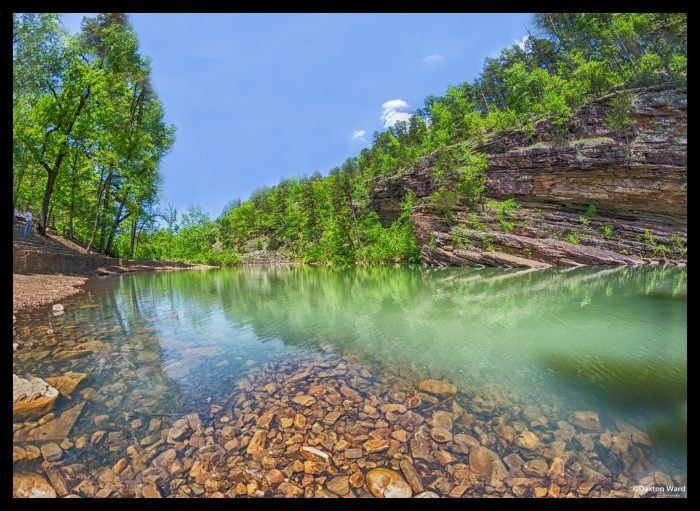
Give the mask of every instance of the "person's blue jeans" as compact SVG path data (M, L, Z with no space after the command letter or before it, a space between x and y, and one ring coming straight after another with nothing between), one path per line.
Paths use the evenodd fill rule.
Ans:
M25 237L30 237L31 221L25 221L24 234Z

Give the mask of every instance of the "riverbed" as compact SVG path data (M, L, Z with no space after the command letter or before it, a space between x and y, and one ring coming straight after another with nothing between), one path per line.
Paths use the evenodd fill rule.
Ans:
M63 301L64 313L55 316L50 307L16 313L14 374L47 378L70 374L77 388L61 394L49 412L36 417L14 417L15 474L42 474L57 494L93 497L381 496L477 497L481 496L554 497L684 496L686 476L686 372L687 270L669 267L611 267L535 270L477 270L394 267L327 268L294 266L237 268L128 275L88 282L83 293Z

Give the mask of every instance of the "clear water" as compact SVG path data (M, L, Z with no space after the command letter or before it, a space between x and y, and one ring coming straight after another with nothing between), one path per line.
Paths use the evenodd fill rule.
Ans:
M293 357L295 353L320 350L352 357L378 372L391 368L407 376L447 378L464 387L494 385L526 396L533 402L557 403L568 408L597 410L604 424L619 417L650 433L660 451L656 463L673 473L685 472L687 276L683 268L588 268L529 271L494 269L472 270L428 270L410 267L376 267L341 269L306 267L250 267L204 271L165 272L108 278L91 284L86 293L64 301L66 314L54 317L49 308L17 314L15 341L32 343L29 353L67 348L87 340L103 340L110 348L89 357L57 362L51 356L14 359L15 373L47 377L70 370L89 373L88 385L106 398L106 403L91 403L92 411L77 423L73 434L95 429L88 417L97 414L178 414L207 408L219 395L230 393L236 378L262 362Z

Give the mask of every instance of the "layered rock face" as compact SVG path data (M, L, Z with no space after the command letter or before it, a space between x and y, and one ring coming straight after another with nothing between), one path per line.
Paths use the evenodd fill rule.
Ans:
M432 207L428 198L436 189L434 170L438 154L426 156L399 174L379 178L374 188L371 206L386 224L397 218L403 196L412 190L420 200L410 217L426 264L469 266L563 266L583 264L637 264L656 261L679 261L685 258L687 210L687 89L655 89L634 90L627 114L629 126L616 130L609 128L606 119L613 108L614 94L599 99L580 109L561 134L547 121L538 123L533 132L518 130L497 133L482 143L470 146L488 156L486 198L498 200L515 199L520 207L508 218L509 226L497 221L496 209L482 206L470 210L458 206L449 225ZM597 211L581 220L582 213L592 204Z

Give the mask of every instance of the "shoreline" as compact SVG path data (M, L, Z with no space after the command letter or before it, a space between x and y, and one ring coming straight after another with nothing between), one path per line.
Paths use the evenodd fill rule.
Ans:
M13 273L13 315L19 312L31 310L57 303L61 300L82 293L86 285L97 279L118 275L165 271L214 269L218 267L205 265L177 266L166 265L160 266L155 266L132 264L127 271L99 274L92 272L76 275L66 275L58 273L52 274L25 274Z

